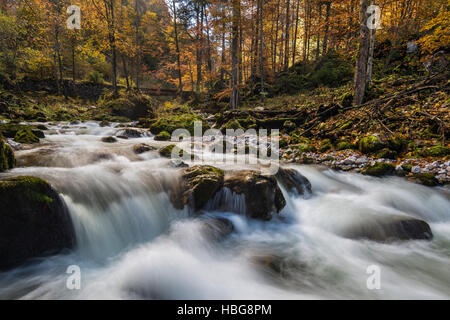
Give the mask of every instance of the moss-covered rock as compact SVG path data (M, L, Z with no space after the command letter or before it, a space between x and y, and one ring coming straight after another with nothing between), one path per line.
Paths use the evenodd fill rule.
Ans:
M211 198L222 188L224 180L224 173L221 169L210 166L192 166L194 167L187 168L182 171L181 179L181 183L174 185L171 195L171 201L176 209L182 209L187 205L195 212L202 209Z
M118 97L115 97L111 94L106 95L100 102L100 108L106 110L110 114L114 116L125 117L129 119L136 120L140 118L149 116L154 118L154 112L160 103L155 99L142 93L136 92L120 92Z
M140 154L151 151L155 151L157 149L154 147L144 143L140 143L133 146L133 149L134 153L139 154Z
M384 148L382 149L376 153L376 157L379 158L392 159L396 159L398 155L397 152L391 150L387 148Z
M380 176L393 174L395 171L395 166L389 163L384 163L378 162L373 165L370 165L364 168L362 172L363 174L368 175L375 176L379 177Z
M287 130L287 131L291 131L295 129L296 129L297 125L292 121L290 120L286 120L283 124L283 128Z
M159 133L154 137L154 140L159 141L169 141L171 139L171 135L166 131L163 131Z
M4 141L2 137L0 137L0 172L14 168L16 162L15 161L14 153L10 147Z
M72 248L75 243L75 235L73 225L66 207L63 201L55 190L44 180L34 177L16 177L0 181L0 269L7 269L20 264L31 258L56 253L66 248Z
M316 150L315 146L307 144L298 144L290 147L294 149L295 149L297 153L302 154L302 153L311 152L315 152Z
M22 129L24 130L19 130L16 134L14 138L14 141L21 143L28 144L39 143L40 140L39 139L30 129Z
M340 141L336 146L336 150L340 151L343 150L352 150L356 148L356 145L348 142L346 141Z
M184 153L184 151L173 144L167 146L165 146L159 149L158 151L160 155L167 158L171 158L174 148L177 148L179 156L182 157Z
M428 173L418 173L413 175L413 176L417 181L418 182L426 186L435 186L439 184L438 180L436 179L434 174L430 172L426 172Z
M388 148L398 153L405 151L407 150L408 144L403 138L399 137L393 137L387 140Z
M319 147L319 152L325 152L329 150L333 147L330 140L328 139L321 141Z
M402 169L407 172L411 172L413 165L408 163L405 163L401 165Z
M380 150L384 148L384 144L381 141L377 136L372 135L370 136L366 136L359 139L358 146L359 151L365 154L368 154L373 153Z
M423 156L438 157L444 157L450 155L450 148L441 145L437 145L432 147L423 149L421 153L422 153Z

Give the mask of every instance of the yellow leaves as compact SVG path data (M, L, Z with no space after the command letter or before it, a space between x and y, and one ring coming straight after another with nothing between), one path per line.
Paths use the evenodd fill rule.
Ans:
M423 27L421 31L428 33L424 36L417 41L421 46L423 51L431 54L437 50L441 47L449 46L450 42L450 11L442 11L437 17L431 20Z

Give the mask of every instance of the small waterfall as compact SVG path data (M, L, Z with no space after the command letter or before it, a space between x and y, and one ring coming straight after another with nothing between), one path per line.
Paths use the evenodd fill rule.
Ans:
M147 136L105 144L101 142L101 137L115 134L119 130L114 126L100 128L97 123L88 122L77 125L51 125L43 144L34 149L16 152L19 160L24 161L22 166L0 176L33 175L46 179L62 194L74 222L78 244L74 250L37 260L32 264L0 274L0 299L20 298L27 299L243 299L365 299L450 298L450 198L447 190L416 185L399 178L373 178L355 174L326 170L312 166L289 166L305 175L312 184L312 193L301 197L282 191L288 203L289 219L274 219L269 222L246 219L245 197L224 188L207 205L203 213L209 218L225 218L233 223L234 232L222 241L215 241L205 233L205 217L190 216L187 210L175 210L170 202L171 185L178 182L179 172L170 166L170 161L152 151L139 155L133 153L133 145L138 143L159 144ZM414 241L383 243L347 237L345 232L361 230L360 226L372 228L389 218L398 216L422 219L430 224L434 237L432 241ZM80 290L66 289L67 269L71 264L79 266L82 273L82 286ZM378 265L382 273L381 290L367 290L367 266Z

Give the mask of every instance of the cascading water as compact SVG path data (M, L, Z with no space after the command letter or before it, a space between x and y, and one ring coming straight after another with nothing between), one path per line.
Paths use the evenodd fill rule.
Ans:
M187 210L177 210L171 205L167 189L177 181L178 171L152 150L138 156L133 153L132 146L141 142L159 145L149 137L125 140L112 144L101 143L101 137L114 134L118 129L89 122L70 126L56 125L51 127L43 144L36 148L17 152L19 167L0 176L33 175L46 179L61 193L69 209L76 230L77 246L74 250L50 257L36 259L30 264L0 274L0 298L49 299L287 299L398 298L450 298L450 196L447 189L422 187L399 178L374 178L309 166L290 166L302 173L312 182L312 194L305 198L289 195L283 190L287 203L279 217L269 222L251 220L237 214L213 211L225 203L239 212L245 211L245 203L242 198L225 190L216 197L203 217L191 216ZM405 215L425 220L430 224L434 237L432 241L412 241L385 243L349 238L347 233L368 226L375 228L388 217ZM204 225L207 216L224 218L232 222L234 231L221 241L212 239ZM81 270L81 290L70 290L66 287L67 267L76 264ZM372 265L380 266L381 274L381 289L372 291L367 288L367 268Z

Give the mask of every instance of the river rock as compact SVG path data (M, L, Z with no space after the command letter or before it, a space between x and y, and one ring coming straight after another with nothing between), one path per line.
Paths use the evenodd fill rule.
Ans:
M1 137L0 138L0 172L10 169L12 169L15 165L16 164L15 160L14 153L8 144L7 145Z
M118 131L117 131L115 135L118 136L130 138L138 138L146 136L147 131L137 128L125 128Z
M190 209L196 212L202 209L211 198L222 188L224 180L224 172L220 169L210 166L205 165L205 166L199 165L183 169L181 175L181 182L174 185L171 195L171 201L176 209L183 209L187 204Z
M281 185L289 192L293 192L299 195L303 195L306 193L310 193L312 192L311 188L311 184L309 180L297 171L293 169L287 168L289 169L279 168L279 169L275 176Z
M101 140L102 142L107 143L113 143L117 142L117 139L115 137L109 136L107 137L103 137Z
M157 148L149 145L145 143L141 143L133 146L133 150L135 154L141 154L146 152L153 151L157 150Z
M259 171L245 170L242 171L236 171L226 175L224 182L224 187L229 189L235 194L244 196L245 202L245 215L251 218L266 220L272 219L273 215L280 212L286 206L286 201L277 183L275 176L262 175Z
M56 191L45 181L35 177L16 177L0 181L0 269L4 270L21 264L30 258L54 254L64 249L73 247L75 243L75 234L72 222L65 204Z
M406 216L392 215L383 215L369 218L364 222L359 223L344 231L344 236L354 239L365 239L380 242L390 242L402 240L429 240L433 238L433 235L430 227L426 221Z

